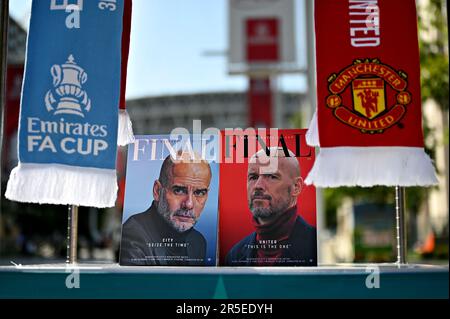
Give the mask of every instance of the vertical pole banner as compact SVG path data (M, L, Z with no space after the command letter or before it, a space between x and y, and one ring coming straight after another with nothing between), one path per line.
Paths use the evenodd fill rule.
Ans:
M126 91L127 71L129 55L131 30L132 8L132 0L125 0L124 6L123 21L122 44L121 73L121 86L119 108L118 140L118 145L123 146L127 145L135 141L131 120L126 109Z
M277 18L250 18L246 20L246 63L279 62L279 21Z
M115 169L117 149L118 112L121 78L121 58L124 0L105 1L61 0L33 0L27 47L27 53L19 125L19 164L11 173L5 194L8 199L23 202L99 207L114 207L117 194L116 173Z
M437 180L431 160L424 151L421 108L420 75L416 9L414 0L374 0L370 1L352 0L315 0L315 22L317 77L317 110L318 136L321 149L315 164L305 183L320 187L387 185L385 186L427 186L436 184Z
M4 129L2 159L2 174L5 172L9 172L13 167L17 165L17 134L20 105L21 88L23 79L24 65L8 65L7 69L6 86L6 101L4 113Z

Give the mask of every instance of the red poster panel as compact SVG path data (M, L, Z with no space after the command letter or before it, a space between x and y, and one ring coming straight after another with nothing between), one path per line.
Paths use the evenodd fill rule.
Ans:
M20 106L20 100L24 67L23 65L9 65L7 71L6 94L6 100L5 123L5 135L8 136L18 129L18 122Z
M423 147L423 143L420 86L420 69L417 33L417 20L415 0L401 0L363 1L350 3L346 1L324 0L315 2L315 20L318 117L320 142L321 147L384 147L388 146L409 147Z
M248 63L261 62L279 62L279 20L276 18L250 18L246 20L246 59Z
M273 126L272 115L273 96L272 93L270 79L268 78L250 78L249 81L248 99L249 113L249 127L260 127L269 128Z

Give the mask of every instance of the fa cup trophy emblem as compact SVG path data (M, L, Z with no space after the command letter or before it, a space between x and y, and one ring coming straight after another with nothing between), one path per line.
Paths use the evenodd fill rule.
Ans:
M63 114L70 114L84 117L83 111L90 111L91 107L91 102L86 92L82 89L82 85L87 81L88 77L86 73L75 61L73 55L70 55L64 65L53 65L50 71L53 78L54 89L48 91L45 97L45 104L48 111L50 112L54 111L54 115Z

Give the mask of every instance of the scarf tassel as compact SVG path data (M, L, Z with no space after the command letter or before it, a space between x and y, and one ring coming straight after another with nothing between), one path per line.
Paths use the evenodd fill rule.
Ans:
M132 123L129 115L127 111L123 109L119 110L118 132L118 140L117 144L120 146L124 146L134 142L135 138L133 132Z
M423 148L405 147L331 147L327 148L321 148L313 168L304 182L309 185L313 184L317 187L327 188L328 187L353 186L370 187L378 185L407 187L412 186L429 186L436 185L438 182L432 162L430 158L425 152Z
M115 170L77 167L55 164L27 164L21 163L11 172L5 195L7 199L20 202L43 204L72 205L103 208L108 207L114 207L118 188L116 178L116 174Z

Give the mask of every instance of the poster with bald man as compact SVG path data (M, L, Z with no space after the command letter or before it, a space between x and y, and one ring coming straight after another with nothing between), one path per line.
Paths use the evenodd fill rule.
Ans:
M220 172L221 178L220 182L219 227L220 265L229 266L317 266L316 196L314 187L305 185L304 180L315 162L315 150L306 144L305 138L306 130L292 129L290 130L234 131L224 131L222 137L222 148Z
M198 137L192 136L146 135L148 136L137 136L135 142L128 147L127 167L120 258L120 265L125 266L216 266L218 207L219 157L218 146L218 135Z

